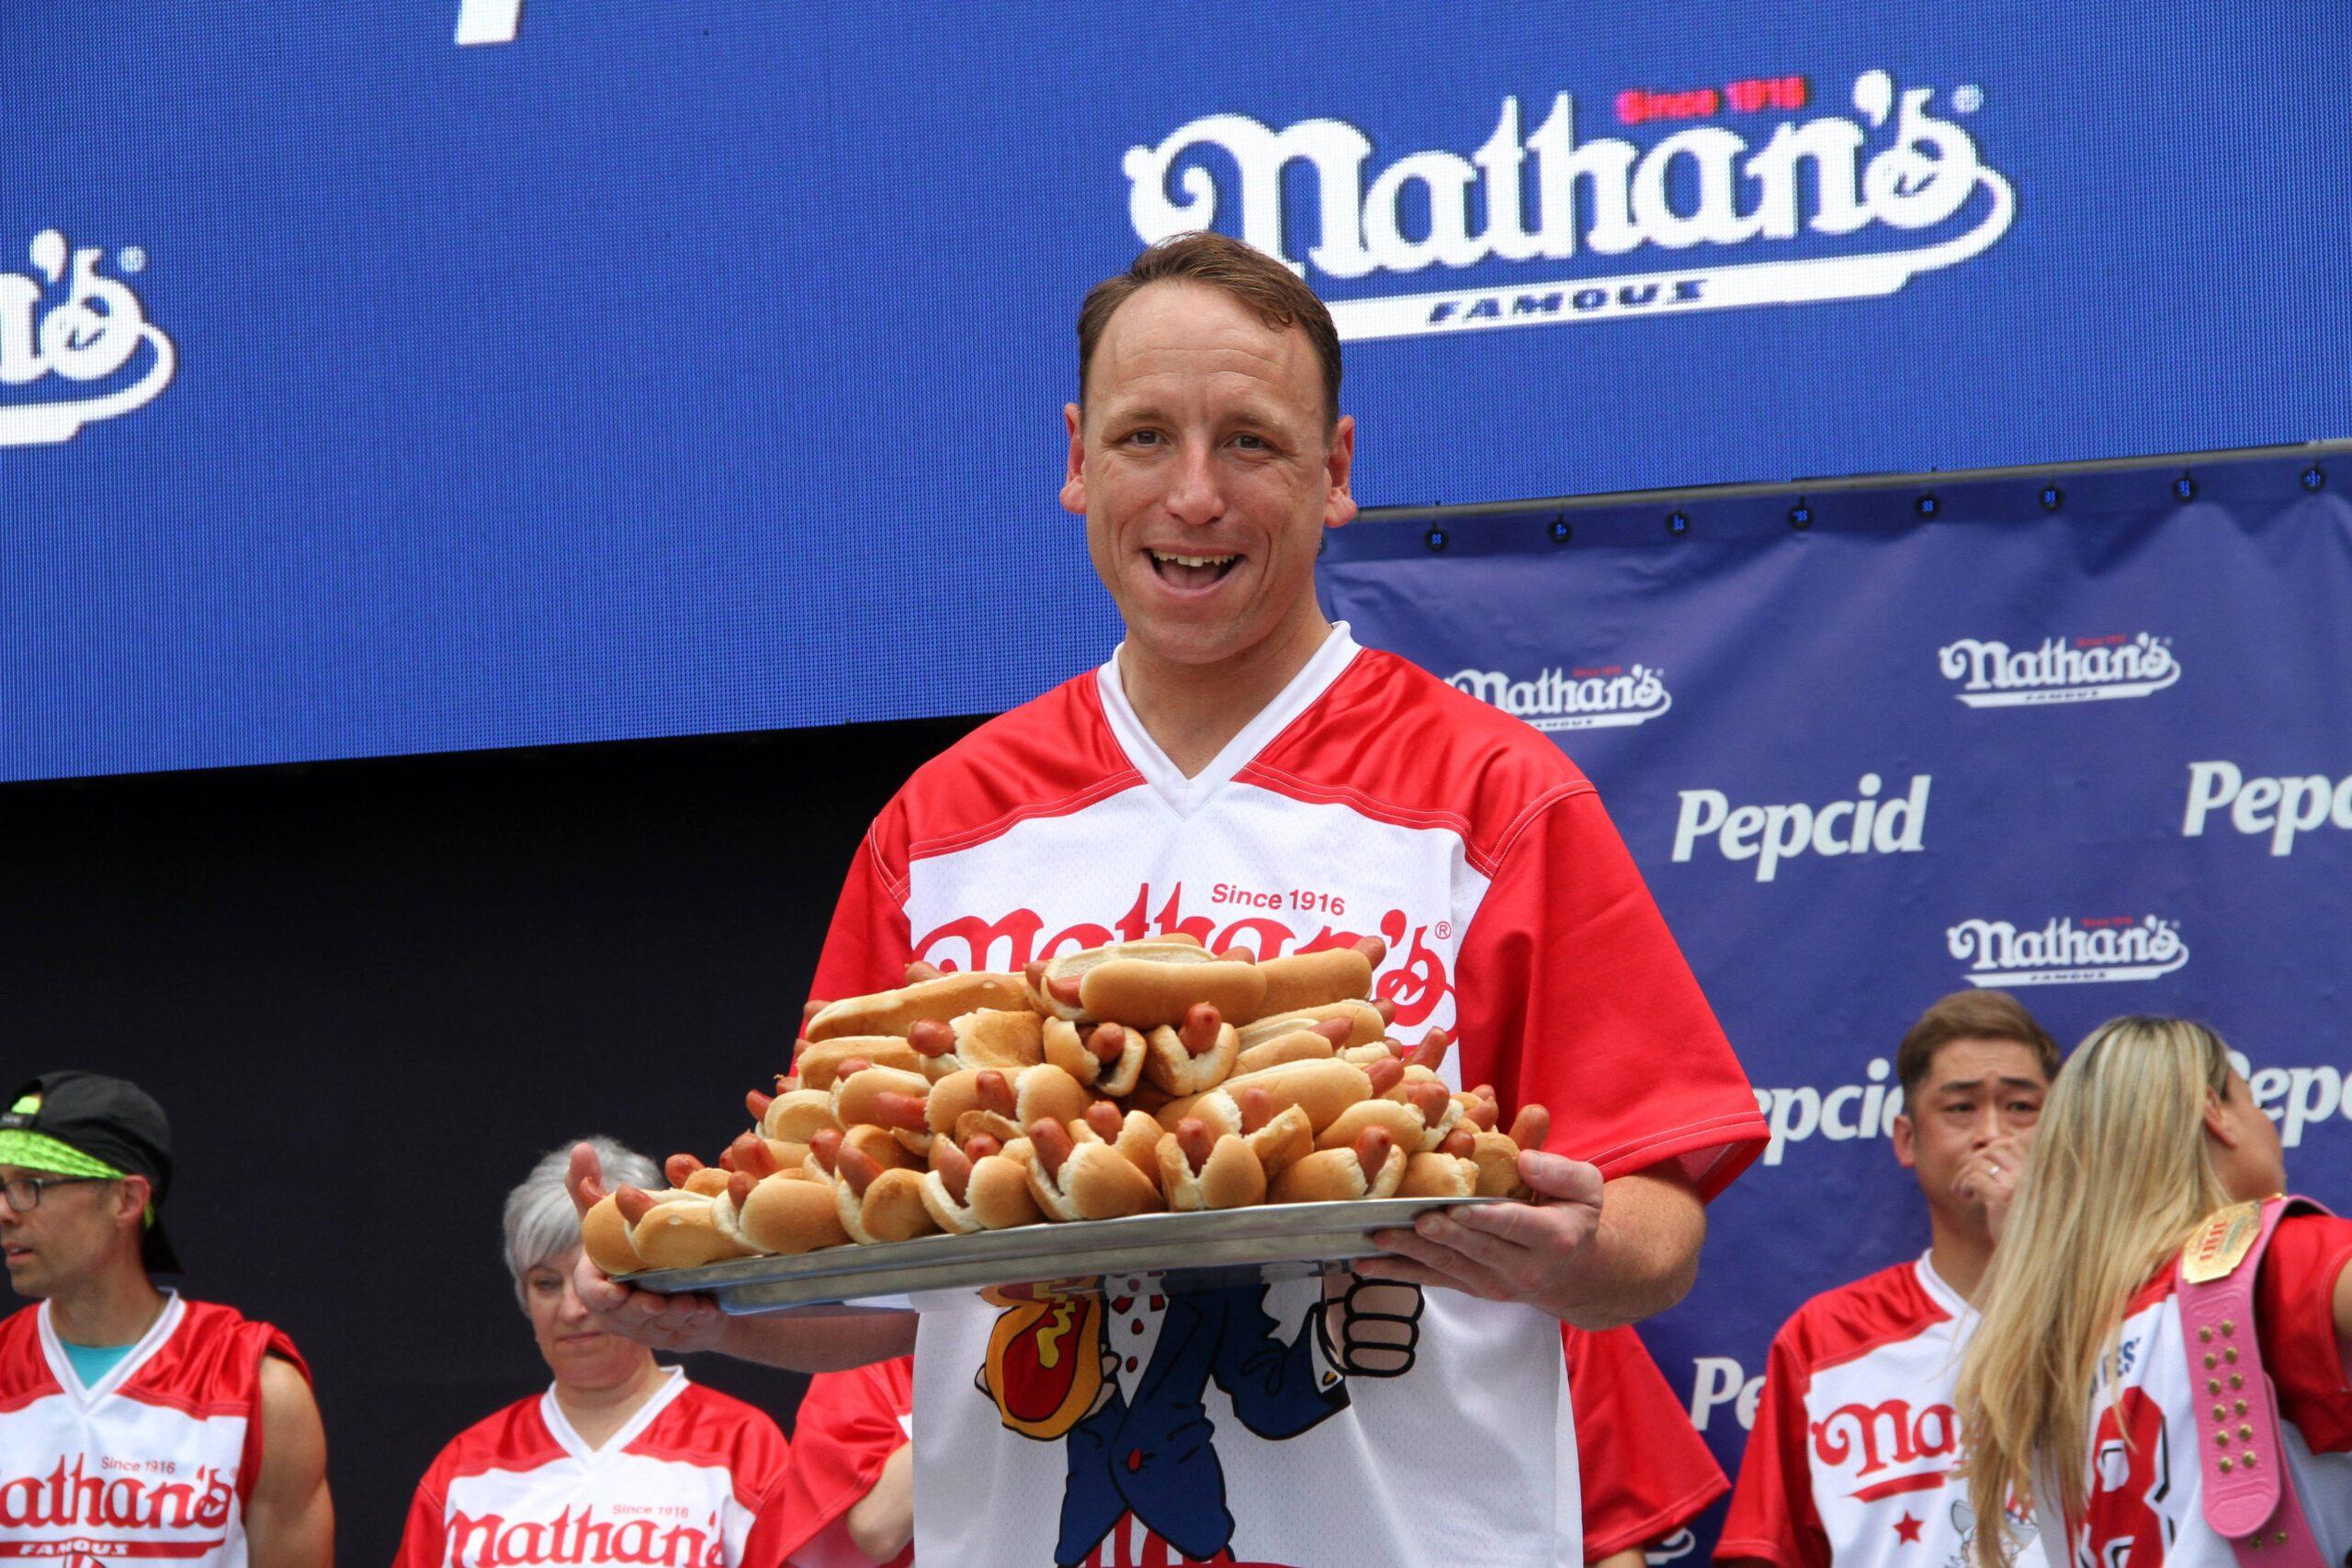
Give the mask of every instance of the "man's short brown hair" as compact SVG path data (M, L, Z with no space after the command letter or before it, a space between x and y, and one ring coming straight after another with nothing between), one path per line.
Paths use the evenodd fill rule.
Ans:
M2062 1060L2057 1043L2014 997L2001 990L1972 988L1947 995L1928 1008L1905 1033L1896 1050L1894 1067L1906 1103L1915 1099L1939 1049L1961 1038L2013 1042L2034 1053L2046 1081L2055 1081Z
M1322 374L1327 429L1337 423L1341 373L1340 344L1329 310L1309 288L1283 264L1239 240L1204 230L1177 235L1143 250L1127 270L1098 283L1087 295L1078 320L1080 352L1080 405L1083 407L1091 356L1114 312L1140 288L1158 282L1184 282L1218 289L1251 310L1272 329L1302 328L1313 348Z

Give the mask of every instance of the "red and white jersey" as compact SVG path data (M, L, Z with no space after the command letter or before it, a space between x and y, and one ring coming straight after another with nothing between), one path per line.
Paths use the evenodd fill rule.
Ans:
M2120 1334L2118 1377L2095 1393L2084 1517L2061 1533L2053 1517L2041 1518L2045 1556L2054 1564L2102 1568L2164 1563L2168 1568L2235 1568L2235 1552L2203 1518L2203 1478L2191 1402L2200 1393L2186 1363L2175 1270L2169 1266L2129 1304ZM2324 1562L2338 1563L2352 1556L2352 1392L2332 1315L2335 1283L2352 1259L2352 1220L2302 1213L2280 1220L2260 1267L2256 1291L2258 1344L2278 1397L2287 1469Z
M1551 1147L1619 1175L1672 1160L1709 1196L1753 1159L1765 1136L1752 1092L1592 786L1545 737L1389 654L1362 649L1339 626L1291 683L1197 777L1183 777L1135 717L1112 661L984 726L916 773L875 822L851 870L816 978L816 995L848 996L898 986L908 960L1017 972L1034 957L1176 931L1269 957L1380 935L1389 950L1375 989L1395 1003L1401 1039L1443 1025L1459 1039L1445 1076L1498 1088L1506 1123L1522 1101L1552 1109ZM1109 1314L1154 1348L1107 1412L1049 1441L1020 1435L974 1382L989 1359L993 1308L923 1314L916 1355L918 1558L967 1568L1085 1562L1105 1500L1175 1525L1191 1547L1227 1540L1235 1561L1298 1568L1369 1562L1581 1563L1576 1447L1555 1319L1442 1290L1428 1296L1417 1363L1405 1376L1329 1387L1310 1341L1314 1283L1271 1289L1261 1310L1162 1334L1159 1298Z
M0 1325L0 1558L59 1558L78 1562L162 1557L207 1568L243 1568L248 1555L243 1515L262 1459L260 1368L265 1354L280 1355L308 1376L307 1369L287 1336L225 1305L192 1302L168 1292L164 1309L144 1337L95 1386L84 1387L55 1335L48 1302L18 1311Z
M1564 1325L1562 1335L1578 1445L1585 1552L1588 1561L1665 1541L1730 1488L1727 1480L1633 1327L1595 1333Z
M1770 1348L1763 1390L1715 1556L1720 1560L1754 1557L1782 1567L1967 1568L1973 1530L1963 1483L1952 1473L1961 1440L1952 1392L1962 1354L1977 1321L1973 1309L1936 1274L1926 1255L1812 1298L1783 1326Z
M424 1475L412 1504L395 1568L526 1568L533 1564L658 1564L664 1568L773 1568L782 1558L776 1545L787 1445L773 1419L741 1401L692 1383L673 1367L664 1385L600 1448L588 1447L564 1416L552 1389L508 1406L453 1438Z
M873 1489L890 1456L912 1439L912 1372L910 1358L899 1358L864 1367L814 1376L797 1414L786 1489L785 1523L781 1546L790 1568L870 1568L872 1561L851 1542L843 1522L851 1508ZM885 1568L907 1568L914 1562L911 1544Z

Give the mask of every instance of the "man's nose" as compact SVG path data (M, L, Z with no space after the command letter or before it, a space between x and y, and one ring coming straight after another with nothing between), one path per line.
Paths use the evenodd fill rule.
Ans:
M1211 452L1196 446L1181 457L1165 502L1170 512L1181 521L1194 525L1213 524L1221 518L1223 508L1222 493Z

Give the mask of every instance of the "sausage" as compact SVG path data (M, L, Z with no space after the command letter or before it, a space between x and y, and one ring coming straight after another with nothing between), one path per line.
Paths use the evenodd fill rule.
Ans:
M1058 1181L1064 1163L1073 1151L1075 1145L1068 1131L1060 1124L1048 1119L1041 1119L1029 1127L1029 1136L1039 1165L1049 1180Z
M1374 1098L1384 1097L1389 1089L1396 1088L1405 1077L1405 1064L1393 1055L1372 1064L1366 1070L1371 1086L1371 1092Z
M1375 1126L1367 1128L1355 1141L1354 1149L1368 1190L1378 1181L1394 1145L1394 1140L1386 1129Z
M1374 970L1377 971L1386 956L1387 949L1385 942L1376 935L1365 935L1358 938L1351 946L1365 957Z
M982 1071L974 1081L975 1091L980 1109L1011 1119L1017 1112L1017 1098L1012 1085L1002 1073L991 1069Z
M1188 1052L1195 1058L1207 1054L1216 1046L1223 1025L1222 1018L1215 1006L1200 1002L1189 1009L1179 1030L1179 1037Z
M746 1108L754 1122L763 1122L775 1097L755 1089L747 1091L745 1099Z
M1476 1145L1474 1133L1466 1126L1458 1124L1441 1142L1436 1152L1458 1157L1471 1157Z
M921 1020L910 1025L908 1035L909 1043L920 1055L933 1058L943 1057L952 1054L956 1046L956 1038L952 1026L937 1020Z
M625 1184L614 1193L616 1207L627 1223L632 1226L641 1222L656 1204L654 1199L639 1188Z
M1419 1046L1407 1054L1406 1059L1413 1063L1435 1070L1442 1066L1451 1043L1451 1037L1443 1029L1430 1031Z
M1386 998L1379 998L1374 999L1372 1005L1380 1016L1385 1026L1394 1023L1396 1010L1393 1000Z
M836 1173L839 1155L842 1145L842 1132L834 1128L824 1128L817 1132L811 1138L808 1145L810 1156L828 1177Z
M1348 1018L1341 1017L1324 1020L1309 1027L1309 1032L1318 1034L1329 1041L1336 1051L1346 1047L1353 1032L1353 1021Z
M933 1163L953 1201L959 1205L967 1202L974 1160L963 1150L956 1148L948 1139L941 1138L934 1143L932 1156Z
M1198 1118L1187 1117L1181 1120L1175 1133L1177 1143L1189 1168L1195 1177L1200 1175L1216 1142L1207 1126Z
M673 1188L684 1188L691 1176L705 1168L702 1161L692 1154L677 1153L667 1157L663 1163L663 1173Z
M1242 1088L1234 1097L1240 1120L1241 1132L1245 1134L1258 1131L1273 1119L1274 1111L1271 1092L1261 1087Z
M1003 1146L1000 1140L989 1134L978 1134L967 1140L961 1152L975 1165L981 1159L1001 1154Z
M1081 977L1073 976L1050 976L1046 979L1044 988L1048 996L1067 1006L1077 1007L1081 1005L1082 986Z
M1425 1123L1433 1127L1441 1123L1452 1097L1442 1083L1424 1080L1406 1087L1403 1092L1406 1101L1418 1111Z
M1548 1136L1550 1129L1550 1114L1544 1106L1531 1104L1521 1108L1512 1123L1510 1134L1511 1141L1523 1150L1540 1149Z
M870 1109L879 1126L913 1132L927 1132L929 1128L926 1108L923 1100L916 1096L894 1091L883 1091L875 1096Z
M731 1204L739 1213L756 1183L756 1179L750 1173L739 1170L729 1179L729 1196Z
M1115 1142L1121 1132L1125 1119L1114 1100L1097 1100L1086 1107L1083 1116L1088 1125L1107 1142Z
M844 1145L838 1151L836 1163L839 1178L847 1183L854 1195L863 1199L873 1181L882 1174L882 1168L873 1158L855 1147Z
M942 977L944 972L936 965L922 960L914 960L906 966L904 984L908 986L913 986Z
M1125 1049L1125 1036L1122 1027L1113 1023L1096 1025L1086 1040L1086 1047L1104 1067L1114 1066L1121 1060Z

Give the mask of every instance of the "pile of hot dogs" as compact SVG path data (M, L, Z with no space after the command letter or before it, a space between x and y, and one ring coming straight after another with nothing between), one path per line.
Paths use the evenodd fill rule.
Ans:
M1351 946L1256 963L1244 952L1212 954L1193 940L1168 938L1111 944L1031 964L1026 974L942 973L918 963L900 989L829 1003L807 1020L790 1075L746 1097L754 1122L710 1168L683 1153L666 1162L670 1191L619 1188L582 1217L583 1247L610 1274L1037 1224L1276 1203L1396 1197L1522 1196L1517 1156L1549 1131L1545 1109L1525 1106L1504 1134L1491 1087L1452 1092L1438 1072L1449 1043L1439 1031L1409 1049L1386 1036L1394 1008L1367 999L1385 947L1374 937Z

